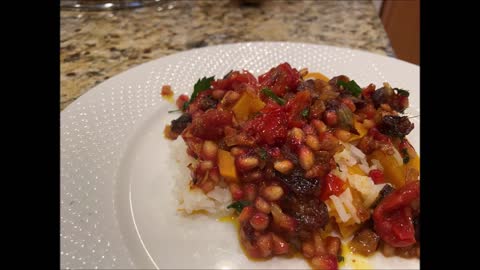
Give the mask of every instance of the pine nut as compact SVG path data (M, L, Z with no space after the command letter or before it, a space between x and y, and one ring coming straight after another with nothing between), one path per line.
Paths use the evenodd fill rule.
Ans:
M275 170L276 170L282 173L283 174L288 174L293 169L294 165L290 160L280 160L274 162L274 166Z

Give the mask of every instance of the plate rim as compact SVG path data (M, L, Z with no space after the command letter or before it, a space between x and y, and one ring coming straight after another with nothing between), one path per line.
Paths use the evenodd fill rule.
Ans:
M60 135L61 137L60 142L62 147L63 140L62 137L62 127L68 123L67 116L74 113L77 106L79 106L86 101L91 99L94 95L96 95L101 91L108 91L109 85L114 83L127 75L126 74L131 73L150 66L153 66L157 63L163 61L170 61L192 53L204 50L212 50L216 48L227 47L233 48L237 46L266 46L271 45L278 46L285 45L315 47L325 47L331 49L337 49L344 50L359 54L375 56L377 58L382 58L385 60L405 64L416 70L414 71L420 73L420 66L388 56L375 53L359 49L338 46L300 42L268 41L256 41L252 42L241 42L202 47L179 52L164 56L136 65L121 72L93 87L83 94L61 111ZM143 119L139 119L137 128L131 130L127 135L125 139L127 143L133 138L137 136L138 127L143 125L150 117L144 117ZM120 161L123 160L128 147L118 154ZM113 182L120 168L117 167L114 172L110 172ZM60 182L62 186L65 182L61 176ZM63 159L61 154L61 165ZM420 93L420 88L418 90ZM64 195L62 190L62 195Z
M363 54L368 54L372 55L376 57L381 57L412 66L419 69L421 66L397 58L386 55L384 55L361 49L347 47L341 46L337 46L325 44L319 44L304 42L278 41L253 41L249 42L240 42L221 44L196 48L191 49L177 52L167 55L156 58L139 64L122 71L96 85L92 87L76 99L61 111L61 115L68 110L72 106L84 100L87 95L97 88L104 87L104 84L109 83L114 80L118 77L124 75L124 73L130 72L146 65L151 65L155 62L161 60L165 61L171 58L181 57L182 55L191 53L196 51L219 48L222 47L232 46L232 47L252 44L255 45L264 45L272 44L276 45L287 44L291 44L295 46L302 45L310 46L327 47L333 49L343 49Z

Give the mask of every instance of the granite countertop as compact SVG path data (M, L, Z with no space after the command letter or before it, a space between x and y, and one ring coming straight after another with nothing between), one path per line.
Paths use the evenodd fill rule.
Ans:
M332 45L360 49L384 55L393 56L393 51L385 31L372 2L368 1L290 1L264 0L258 5L247 5L238 0L208 1L170 1L162 0L157 4L136 9L113 11L89 12L62 10L60 14L61 37L60 63L61 67L61 91L60 106L62 110L72 102L97 84L129 68L154 59L188 49L219 44L253 41L290 41Z

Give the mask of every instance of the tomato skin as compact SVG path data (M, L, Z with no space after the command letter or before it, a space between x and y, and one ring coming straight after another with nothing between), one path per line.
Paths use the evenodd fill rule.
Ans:
M375 108L372 104L368 103L364 106L364 107L358 110L356 110L360 113L364 113L368 120L369 118L370 120L374 118L376 113L376 109Z
M287 92L287 88L291 91L297 90L296 89L300 80L300 75L298 71L290 66L288 63L283 63L278 66L271 69L266 73L259 76L258 79L259 82L262 87L269 87L276 95L281 97Z
M316 256L312 259L312 263L314 267L314 269L331 270L336 270L338 269L338 265L337 256L330 254L324 254Z
M324 112L324 120L327 125L331 127L336 126L338 121L338 117L336 112L332 110L328 110Z
M250 121L245 127L249 132L252 136L256 137L259 144L266 144L270 145L277 144L281 144L285 142L288 133L287 124L287 115L284 108L274 103L268 103L262 111L260 116L258 116Z
M290 99L285 106L288 116L288 124L289 128L297 127L302 128L306 123L305 118L302 114L303 110L310 108L311 102L311 95L309 91L301 91L296 94L294 98Z
M369 130L368 135L372 136L375 140L386 143L391 143L391 142L390 138L386 135L382 134L376 127L374 127Z
M338 196L344 192L347 186L346 183L335 175L334 175L330 173L328 174L327 174L323 183L322 188L320 195L320 200L324 201L328 200L331 195L335 195Z
M375 91L376 86L374 84L370 84L362 90L362 96L363 96L368 99L370 99L372 95Z
M373 214L374 226L376 232L385 242L394 247L406 247L416 243L415 235L415 231L412 219L412 209L410 205L413 201L419 198L420 194L420 186L419 181L413 181L406 184L406 185L390 194L383 199L375 209Z
M356 107L353 101L351 100L353 99L347 98L343 98L342 100L341 98L341 103L342 103L348 107L352 112L355 112L356 108Z
M375 184L380 184L385 183L384 179L384 175L382 171L377 169L374 169L369 172L369 175L372 179Z
M189 101L189 96L185 94L181 94L178 98L177 97L176 104L179 109L183 109L183 107L185 102Z
M215 110L211 109L203 113L198 116L193 118L192 124L192 134L197 137L207 140L216 140L222 138L224 135L224 127L232 125L232 121L233 115L230 111L223 111Z
M280 148L276 147L271 147L267 148L267 153L273 158L279 158L281 154Z
M251 86L256 86L258 83L257 79L249 72L245 70L241 72L237 71L233 71L227 78L214 81L211 84L213 89L231 90L235 90L239 88L242 84L247 84Z

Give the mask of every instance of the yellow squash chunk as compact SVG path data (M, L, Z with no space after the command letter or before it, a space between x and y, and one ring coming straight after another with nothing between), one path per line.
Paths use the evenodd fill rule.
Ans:
M223 150L219 149L217 154L218 160L219 171L222 176L228 181L231 182L237 182L238 180L235 164L234 159L230 152Z
M341 234L343 238L348 238L352 236L362 225L362 224L355 223L350 225L342 224L344 223L339 223L338 226L340 233Z
M368 131L360 122L356 121L354 121L354 128L358 131L359 135L353 134L348 141L350 142L353 141L363 138L367 133Z
M362 170L360 168L358 164L357 164L353 166L348 168L348 172L351 174L362 175L362 176L366 176L366 173Z
M402 187L405 183L405 169L403 164L398 164L396 159L392 155L388 155L383 152L384 151L376 150L368 156L368 160L375 159L379 161L384 169L384 175L385 181L390 183L394 185L394 187L398 188Z
M333 204L330 199L326 201L325 202L330 209L329 214L330 217L333 217L338 227L340 234L345 238L347 238L351 236L360 228L361 224L359 224L355 223L353 219L348 220L346 223L341 222L341 220L333 205Z
M419 173L420 169L420 159L417 153L409 144L407 147L407 152L410 158L408 163L404 165L405 167L405 171L408 171L408 169L413 168L417 170Z
M408 163L404 164L404 171L406 178L406 182L419 179L420 169L420 159L416 151L409 145L407 145L407 153L409 157L409 159Z
M311 78L323 80L322 81L328 82L329 80L330 79L323 74L318 72L310 72L304 76L303 77L304 80L311 79Z
M258 97L251 93L247 91L245 91L237 102L233 107L232 110L234 113L237 120L238 121L244 121L248 120L251 115L261 110L265 105L265 103Z

